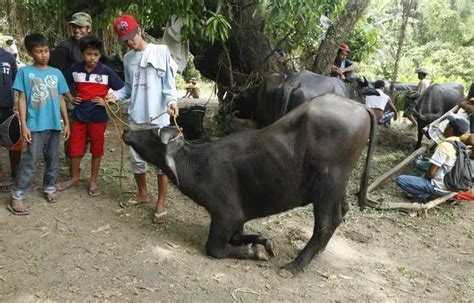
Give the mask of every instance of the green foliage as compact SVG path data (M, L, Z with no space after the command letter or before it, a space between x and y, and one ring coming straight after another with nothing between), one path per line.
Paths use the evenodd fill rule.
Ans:
M463 19L458 5L455 4L460 1L438 0L433 0L420 5L418 29L415 36L416 41L421 45L434 41L443 41L455 45L462 45L473 38L472 24L464 23L470 19L465 17ZM467 3L462 6L465 10L469 10L469 6ZM472 1L470 6L472 9Z
M231 128L232 118L231 116L227 114L220 113L214 116L214 131L213 135L219 137L225 136L230 134L231 132Z
M363 16L357 23L355 27L349 34L345 42L350 46L352 50L350 55L352 60L359 62L366 60L371 55L378 50L382 42L379 36L379 31L371 18L367 18L367 16Z
M229 23L225 18L225 17L219 14L211 12L211 17L207 19L204 25L203 32L204 36L208 38L210 43L213 44L216 39L221 41L225 41L228 39L229 31L231 27Z
M319 21L321 15L327 15L331 18L335 18L339 14L343 7L341 1L327 0L320 1L298 0L264 1L261 1L260 12L265 19L265 26L266 30L275 40L280 47L288 54L294 53L301 54L314 54L325 31L321 26Z
M12 7L2 13L10 23L10 33L18 37L34 31L46 34L54 46L69 34L67 19L80 8L93 16L93 31L104 40L107 54L120 53L122 49L114 35L112 25L115 18L121 14L127 13L136 17L144 28L160 28L165 26L172 16L184 17L184 26L182 33L196 45L212 44L227 40L235 12L244 8L237 5L248 4L244 9L254 9L253 17L264 20L264 30L289 56L298 57L302 67L309 66L323 36L325 29L320 26L320 15L325 15L335 22L343 10L346 1L334 0L282 0L278 1L262 0L254 1L200 0L168 0L158 1L136 0L96 0L92 6L92 1L54 0L19 0L9 2ZM419 2L418 10L410 20L399 68L399 81L417 83L415 68L422 65L433 71L429 76L432 82L454 81L465 85L474 78L472 62L474 51L474 0L431 0ZM372 1L365 15L358 22L345 41L353 50L349 56L358 63L357 74L367 76L372 79L389 78L393 71L396 46L401 17L401 0L379 0ZM191 67L184 74L185 81L198 75Z
M196 69L193 61L194 57L191 53L188 58L188 62L186 67L182 74L182 78L183 77L185 82L188 83L189 83L192 78L194 78L198 81L200 80L201 76L198 70Z
M399 74L398 81L405 83L419 83L414 69L420 66L428 68L430 72L428 76L432 83L456 82L465 86L474 78L474 72L473 63L467 58L472 58L474 53L474 37L472 28L473 16L469 12L473 12L474 2L463 0L435 0L431 1L421 1L417 12L409 22L410 26L407 31L399 67ZM372 79L389 79L394 67L394 61L401 15L400 2L395 0L381 0L370 6L367 14L377 27L381 46L378 51L359 64L358 72L362 73Z

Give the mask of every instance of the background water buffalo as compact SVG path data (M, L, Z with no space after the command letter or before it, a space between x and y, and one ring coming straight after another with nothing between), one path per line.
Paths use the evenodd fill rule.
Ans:
M459 103L464 98L464 86L454 83L446 83L444 84L436 84L429 86L417 100L416 111L415 115L418 122L418 139L416 145L416 149L421 146L423 135L423 128L447 112Z
M250 119L255 120L259 129L272 123L301 104L324 94L330 93L358 101L363 102L363 95L378 95L378 92L369 87L369 83L364 79L364 81L356 80L349 82L344 82L337 78L324 76L305 70L304 71L292 73L285 77L283 75L273 74L267 77L259 86L248 89L235 98L234 102L233 111L237 111L237 118Z
M182 129L183 133L186 140L198 141L208 141L209 139L206 134L203 124L203 120L205 115L206 108L204 106L197 105L189 107L179 107L180 115L176 118L176 122ZM170 118L170 124L174 126L175 122L173 118Z
M244 223L250 220L282 212L312 203L314 209L315 223L312 237L294 261L284 266L285 271L295 274L307 266L313 257L325 247L347 211L346 188L351 172L362 151L369 142L366 160L360 183L359 204L362 209L365 205L370 156L373 149L376 123L374 115L366 106L344 98L329 94L303 104L273 124L263 129L233 134L210 143L192 144L185 141L173 127L135 131L125 131L123 137L125 142L130 145L146 160L161 168L183 193L207 210L212 218L206 248L209 255L218 258L236 258L266 260L273 252L272 242L258 235L247 235L243 233Z

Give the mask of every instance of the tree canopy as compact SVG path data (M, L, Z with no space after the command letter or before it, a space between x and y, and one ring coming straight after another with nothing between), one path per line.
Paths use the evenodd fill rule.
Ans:
M282 50L285 55L284 60L300 69L314 69L317 57L332 57L339 41L328 41L328 33L337 26L341 19L350 12L350 3L364 0L324 0L320 1L306 0L282 0L278 1L260 0L165 0L161 1L129 0L0 0L5 8L1 14L4 33L20 38L32 31L45 33L54 45L68 35L67 21L74 12L87 11L93 18L94 32L104 40L108 53L118 53L123 51L113 35L112 22L119 14L128 13L135 16L150 34L157 36L172 16L183 17L185 25L183 34L190 42L196 65L203 75L214 80L219 73L224 85L244 84L246 77L254 75L256 70L269 73L276 62L272 57L272 50ZM430 70L433 82L454 81L465 85L474 79L474 68L470 59L474 53L474 2L470 0L439 0L423 1L416 0L416 8L407 20L403 44L398 57L399 72L397 80L403 82L416 82L415 68L422 65ZM351 46L351 59L359 63L358 74L366 76L370 79L390 79L395 67L404 0L379 0L371 3L357 18L356 23L336 37ZM208 59L212 54L216 56L215 60ZM332 24L328 32L327 24Z

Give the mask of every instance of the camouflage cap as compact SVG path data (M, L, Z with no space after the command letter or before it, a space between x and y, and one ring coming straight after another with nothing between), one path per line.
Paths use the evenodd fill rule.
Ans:
M92 20L89 14L88 14L84 12L77 12L79 13L75 13L71 18L71 21L68 23L71 24L83 27L84 26L89 26L89 28L92 24Z
M417 73L428 74L428 70L427 69L423 67L418 67L420 68L417 68L415 72Z

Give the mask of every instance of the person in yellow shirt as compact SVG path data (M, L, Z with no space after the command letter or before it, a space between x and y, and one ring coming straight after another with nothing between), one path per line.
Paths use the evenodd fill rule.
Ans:
M433 154L429 160L430 164L424 176L420 177L419 176L403 175L398 176L395 180L397 185L406 192L409 198L425 201L434 196L442 196L450 193L444 182L444 176L453 168L456 161L456 149L449 141L460 141L460 137L469 131L469 125L467 121L461 118L454 116L448 116L448 123L443 133L446 139L437 146Z

